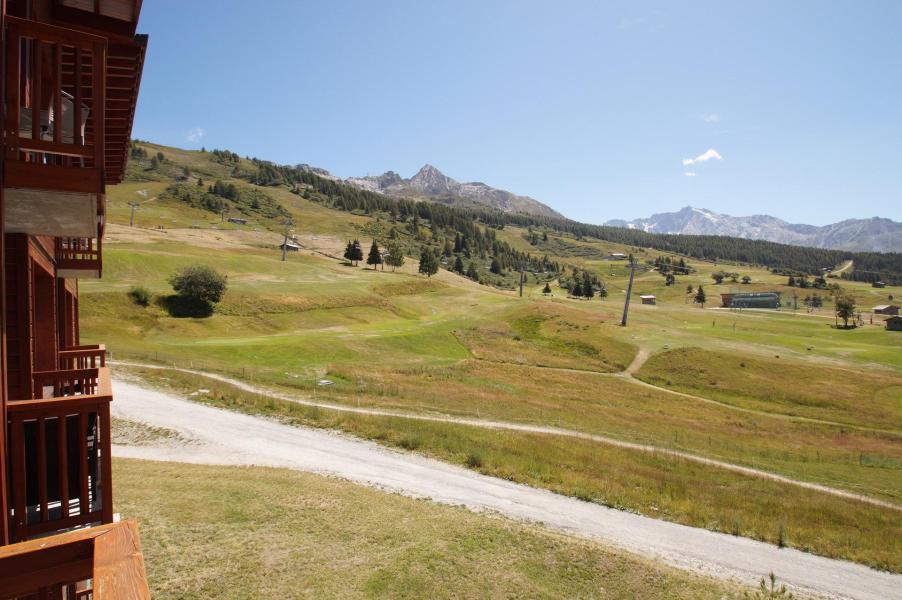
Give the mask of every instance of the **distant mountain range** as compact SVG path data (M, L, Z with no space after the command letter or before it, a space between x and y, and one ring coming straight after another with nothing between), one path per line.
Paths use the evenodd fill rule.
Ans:
M745 217L737 217L716 213L706 209L688 206L676 212L654 214L648 218L629 221L619 220L609 220L605 225L636 229L654 233L665 233L730 236L821 248L857 251L902 252L902 224L886 218L851 219L820 227L801 224L792 224L769 215L756 215Z
M495 208L504 212L517 212L545 216L561 217L562 215L535 199L492 187L482 182L471 182L461 183L445 175L434 166L426 164L413 177L405 179L392 170L377 176L351 177L343 181L358 188L396 197L436 201L448 204L481 205ZM298 165L322 176L338 179L324 170L304 165Z

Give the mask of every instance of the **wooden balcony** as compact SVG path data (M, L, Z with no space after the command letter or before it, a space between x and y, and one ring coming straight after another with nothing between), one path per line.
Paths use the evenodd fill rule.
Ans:
M102 271L102 243L100 238L56 238L55 245L55 251L57 271L57 277L64 278L100 278Z
M3 182L6 208L6 231L67 237L97 237L99 198L104 191L107 39L103 37L29 20L7 16L5 55L6 63L6 162Z
M97 345L84 345L68 347L59 352L59 365L61 370L90 369L105 367L105 362L106 352L105 345L101 344Z
M0 547L0 600L78 599L111 600L131 599L138 600L150 599L136 523L127 521L121 523L92 527L45 538Z
M112 397L108 370L105 366L33 373L32 399L9 401L7 411L9 470L12 515L10 531L12 541L22 541L45 534L91 524L113 522L112 502L110 439L110 404ZM60 359L80 364L101 360L95 348L93 357L76 352Z

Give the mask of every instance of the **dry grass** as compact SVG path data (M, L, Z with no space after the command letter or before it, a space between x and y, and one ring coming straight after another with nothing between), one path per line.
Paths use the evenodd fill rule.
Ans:
M671 350L654 355L638 373L638 377L650 383L721 400L735 405L774 413L829 420L850 424L902 431L902 376L885 370L839 368L821 364L807 364L791 360L730 354L692 347Z
M275 469L195 466L128 460L114 460L117 507L125 517L138 519L152 596L157 599L320 598L563 598L722 598L735 596L737 590L729 585L688 575L586 542L498 518L384 493L326 477Z
M549 304L536 304L510 311L500 319L494 319L477 327L459 330L454 334L476 357L496 362L604 372L623 371L637 352L635 347L611 336L609 329L614 323L603 325L598 316L563 305L565 304Z
M782 528L787 545L827 556L844 558L902 573L902 523L898 512L789 485L734 473L666 456L614 448L592 442L549 435L528 434L398 418L374 417L331 411L244 393L224 384L186 374L168 373L163 383L179 392L206 387L211 392L195 396L196 400L247 413L275 416L293 424L340 429L351 434L401 448L413 450L492 475L654 517L777 543ZM159 372L137 371L143 377L159 377Z
M615 376L478 361L468 361L451 366L396 369L373 369L351 366L331 367L328 376L339 383L327 390L317 391L318 397L347 404L556 426L689 452L897 501L902 500L902 478L898 477L902 464L902 434L866 431L741 412L733 409L648 388Z

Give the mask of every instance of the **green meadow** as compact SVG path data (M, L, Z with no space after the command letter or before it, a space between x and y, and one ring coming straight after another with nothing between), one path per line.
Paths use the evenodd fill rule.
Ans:
M386 216L342 213L282 188L262 188L290 212L302 250L281 261L279 223L260 219L244 225L221 223L220 215L169 200L149 200L135 213L138 227L128 228L129 205L143 188L149 199L164 192L170 174L134 172L131 181L111 190L103 280L80 282L82 342L104 342L116 358L222 373L304 398L354 406L551 426L687 452L902 504L902 335L871 324L852 330L836 329L829 299L821 310L733 311L719 309L719 293L743 289L826 295L824 291L786 287L786 278L752 266L708 263L686 258L695 271L669 287L654 270L637 273L633 293L657 295L656 307L632 303L627 327L619 326L629 271L623 262L605 260L610 252L633 252L641 263L656 258L659 252L557 234L533 248L522 230L506 226L497 236L514 247L589 270L605 280L609 294L606 299L575 300L554 284L548 297L535 274L528 277L523 299L511 291L478 284L444 269L430 279L417 274L414 257L396 272L350 265L338 258L347 240L356 237L365 245L387 228ZM495 431L453 424L351 415L258 398L192 376L147 370L141 376L183 392L205 387L214 391L200 399L248 412L276 413L299 424L331 427L533 485L645 514L902 571L902 547L885 543L887 531L898 531L900 512L696 463L559 436ZM170 276L182 266L207 264L228 276L228 293L207 318L173 317L166 309ZM230 178L231 171L200 153L163 149L174 173L188 165L194 176ZM900 291L841 281L863 308ZM751 284L713 283L712 271L734 271L752 278ZM705 308L687 302L686 285L703 285L709 297ZM147 307L134 303L127 293L135 285L148 289L153 297ZM632 363L635 379L624 373ZM334 385L316 386L325 377Z

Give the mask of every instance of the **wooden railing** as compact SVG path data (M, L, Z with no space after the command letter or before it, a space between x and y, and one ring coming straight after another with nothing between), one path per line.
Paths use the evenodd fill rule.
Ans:
M73 396L94 395L98 386L99 368L81 368L51 371L37 371L33 373L33 387L32 398L37 399L50 399Z
M105 346L101 345L87 345L68 347L59 352L59 367L63 370L90 369L94 369L105 366L106 351Z
M34 373L34 399L9 401L7 410L8 430L8 444L12 508L11 538L17 541L29 539L37 535L92 523L108 523L112 521L111 459L110 452L110 403L112 399L108 369L96 368Z
M132 521L118 523L88 528L30 541L0 547L0 600L73 600L82 598L96 600L149 600L144 564L137 527Z
M103 193L105 91L107 43L106 38L30 20L7 16L6 48L6 162L5 184L9 187L29 187L78 192Z
M80 271L90 271L99 278L102 267L102 243L100 239L90 238L56 238L55 249L57 268L63 271L75 270Z

